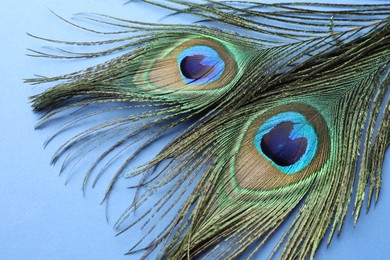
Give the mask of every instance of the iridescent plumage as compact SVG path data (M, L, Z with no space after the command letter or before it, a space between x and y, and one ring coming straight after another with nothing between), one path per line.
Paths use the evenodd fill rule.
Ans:
M79 58L100 56L121 50L128 50L125 54L88 70L58 77L27 80L35 84L63 81L32 99L35 111L49 111L38 126L43 126L63 111L94 104L102 105L101 112L79 115L61 129L60 133L78 122L112 110L143 106L147 112L103 122L80 133L60 148L54 158L54 162L68 152L63 169L104 143L110 143L85 172L84 187L103 159L108 161L97 173L96 182L114 160L142 140L142 145L126 157L116 172L106 192L106 199L119 177L133 178L142 175L134 201L118 221L118 226L127 231L137 223L151 227L139 241L144 241L158 224L150 224L156 215L163 217L190 191L173 220L144 248L133 247L129 254L144 249L146 257L159 247L162 258L181 259L205 255L213 259L237 257L249 248L255 253L279 227L295 208L300 207L276 250L283 259L313 257L328 230L330 242L334 233L340 231L354 192L356 192L353 208L356 222L366 197L369 207L374 193L377 201L381 183L382 161L390 140L390 109L389 102L390 70L390 5L344 5L308 3L258 4L251 2L227 2L207 1L203 4L172 0L162 2L143 0L148 3L172 10L175 15L186 13L199 17L205 25L164 25L125 20L102 15L86 16L87 19L120 27L132 35L103 42L81 43L48 40L54 43L86 45L120 43L124 45L96 53L70 53L60 56L34 51L34 55L57 58ZM169 132L184 124L184 129L149 162L129 173L125 167L142 151ZM127 226L122 225L150 196L168 186L159 200L143 215ZM118 103L116 109L104 110L104 103ZM219 30L214 23L230 26L231 30ZM233 28L245 30L238 34Z

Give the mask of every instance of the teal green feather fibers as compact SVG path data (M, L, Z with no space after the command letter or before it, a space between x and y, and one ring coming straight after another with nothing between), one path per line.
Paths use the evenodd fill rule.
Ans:
M147 112L101 123L82 132L63 145L54 156L53 163L68 152L62 168L77 164L84 155L107 141L109 148L97 157L86 172L83 188L104 158L110 161L98 172L94 184L118 156L127 152L134 143L145 140L141 147L127 156L107 189L106 198L121 175L130 178L142 175L134 201L117 222L123 233L138 222L147 226L159 212L164 217L192 186L196 183L172 222L144 248L134 247L129 253L145 250L145 257L160 247L159 257L173 259L193 258L202 254L213 259L233 258L252 248L252 257L296 207L298 211L274 253L285 259L313 257L320 243L329 231L328 244L336 231L340 233L354 192L353 210L357 221L366 197L369 209L373 196L378 199L381 184L382 162L390 140L390 103L388 94L390 83L390 5L339 5L308 3L262 4L235 1L229 2L206 1L202 4L173 0L161 2L146 0L142 1L168 9L176 15L184 13L197 16L204 25L164 25L125 20L103 15L85 15L85 19L122 28L112 33L126 36L101 42L76 42L47 40L53 43L73 45L96 45L123 44L101 52L85 54L66 52L63 56L33 51L32 55L55 58L90 58L128 49L124 55L87 70L53 78L34 78L26 81L35 84L57 82L56 86L32 98L35 111L48 111L38 126L43 126L62 113L80 107L97 104L112 103L118 105L113 109L103 109L78 116L62 127L56 135L79 122L103 113L130 108L145 107ZM152 160L135 171L126 173L126 166L146 147L186 122L185 128ZM169 188L148 212L135 220L133 224L122 227L125 221L152 195L169 184ZM245 31L241 34L215 28L207 23L217 23ZM157 224L151 227L141 242L155 229Z

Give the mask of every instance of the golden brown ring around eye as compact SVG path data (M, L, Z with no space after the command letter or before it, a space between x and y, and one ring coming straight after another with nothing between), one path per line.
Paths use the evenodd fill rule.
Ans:
M156 88L167 90L206 90L217 89L226 86L233 80L237 73L237 65L234 58L222 44L209 38L207 39L204 38L200 39L195 39L187 41L179 45L169 52L168 54L162 55L155 60L153 64L149 63L148 66L148 74L146 78L147 82ZM225 64L225 68L220 78L210 83L195 85L188 85L183 81L181 72L178 63L178 57L182 51L195 46L206 46L211 48L216 51Z
M300 181L319 171L323 167L324 163L328 160L330 152L330 139L328 130L324 118L313 107L303 104L290 104L279 108L271 109L253 120L245 133L241 143L239 151L234 162L234 173L230 177L234 178L237 188L241 189L258 191L271 190L287 186ZM253 143L256 134L260 126L269 118L277 114L292 111L297 112L305 116L307 121L311 123L317 133L318 139L318 148L316 153L309 165L296 173L291 175L283 173L266 158L258 152Z

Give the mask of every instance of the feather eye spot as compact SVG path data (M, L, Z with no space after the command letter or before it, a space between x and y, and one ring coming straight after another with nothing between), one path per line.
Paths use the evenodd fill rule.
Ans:
M305 116L297 112L285 112L276 115L267 120L263 125L261 125L254 138L254 144L257 150L271 162L277 169L286 174L293 174L298 172L309 165L316 153L318 145L318 137L312 125L307 120Z
M213 49L207 46L195 46L187 49L181 52L178 58L179 69L181 73L184 83L190 85L197 85L209 83L213 82L220 78L223 73L225 69L225 64L217 52Z
M157 50L157 54L152 51L150 53L151 57L141 65L140 73L137 78L143 85L153 89L159 89L165 91L188 91L219 90L223 89L228 90L239 78L241 72L238 68L236 59L240 58L240 51L232 44L206 37L204 38L188 37L190 38L179 42L173 42L169 44L173 45L163 51Z
M291 137L291 133L294 127L294 123L290 121L281 123L274 127L269 133L265 134L261 141L261 148L264 154L279 166L290 166L294 164L299 161L304 154L307 149L308 144L308 140L304 137L296 138Z
M261 192L273 190L285 187L315 176L322 171L324 165L328 160L330 155L331 143L328 128L324 118L316 109L309 105L301 103L289 103L291 104L281 106L254 114L246 123L241 134L237 139L234 154L230 162L229 176L233 189L240 194L241 192L254 194L253 192Z

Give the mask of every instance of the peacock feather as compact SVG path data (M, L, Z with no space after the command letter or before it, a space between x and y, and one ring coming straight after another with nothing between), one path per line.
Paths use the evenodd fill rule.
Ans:
M335 232L339 234L351 203L357 223L365 200L369 209L373 199L378 200L381 184L382 164L385 152L390 142L390 101L389 97L390 75L390 4L344 5L340 4L300 3L265 4L246 1L204 1L200 3L175 0L159 1L143 0L143 2L170 10L172 15L192 15L199 19L193 24L158 24L122 19L100 14L80 14L78 18L113 27L111 32L102 32L79 25L60 17L66 22L83 30L111 36L108 40L92 42L72 42L35 37L56 44L90 46L108 46L104 51L78 53L58 48L62 55L32 50L32 56L66 59L92 58L122 52L118 57L85 70L57 77L38 77L26 81L33 84L52 83L57 85L31 98L34 111L46 112L37 127L42 127L67 113L69 119L48 141L82 122L122 110L138 111L142 107L143 112L114 117L85 129L61 146L53 158L53 164L65 155L61 170L74 170L80 161L100 147L105 147L85 171L83 189L94 174L93 186L117 159L121 161L104 196L107 200L119 178L140 178L134 199L115 225L123 232L139 224L149 229L128 254L144 251L144 258L157 251L159 258L180 259L202 257L213 259L235 258L248 251L251 258L292 213L293 220L271 256L277 254L284 259L312 257L327 234L329 245ZM151 160L130 171L127 166L151 145L171 133L177 134ZM145 246L140 246L160 226L155 216L165 217L177 203L181 205L173 220ZM161 198L130 224L126 222L152 195L162 191Z

